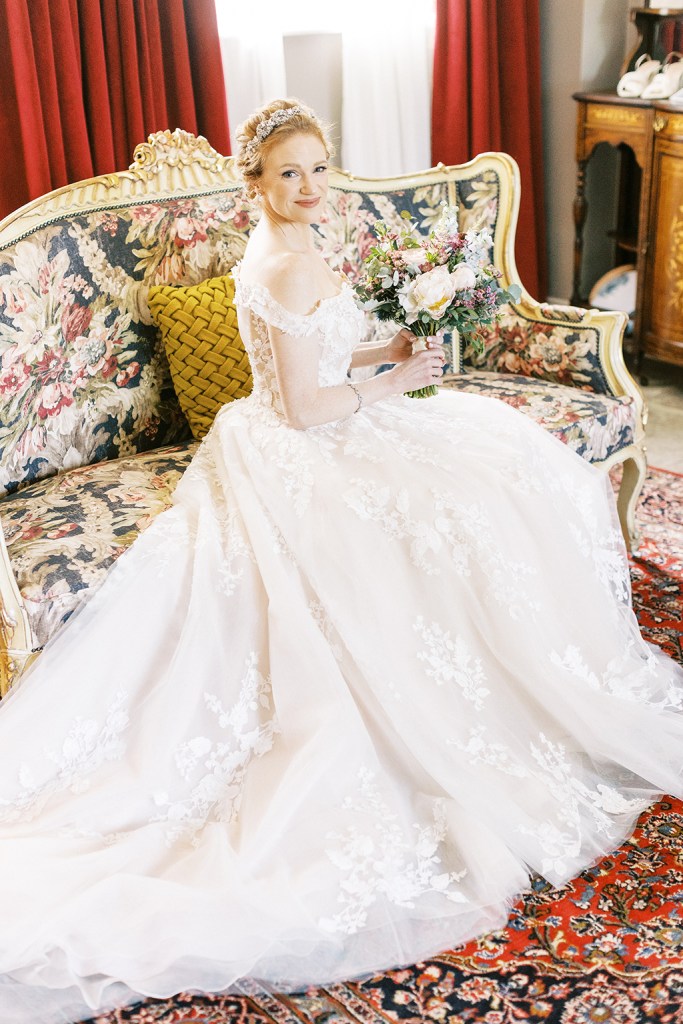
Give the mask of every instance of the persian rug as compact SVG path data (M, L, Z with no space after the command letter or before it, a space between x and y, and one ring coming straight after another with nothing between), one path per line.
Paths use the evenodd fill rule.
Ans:
M254 986L237 995L181 995L169 1000L152 1000L93 1019L99 1024L386 1024L397 1021L407 1024L509 1024L526 1021L548 1024L683 1024L683 803L665 798L642 815L630 840L559 891L538 877L513 908L506 928L407 968L387 972L362 982L339 984L290 996L271 994ZM683 475L652 469L637 514L643 542L631 565L635 609L644 635L683 664Z

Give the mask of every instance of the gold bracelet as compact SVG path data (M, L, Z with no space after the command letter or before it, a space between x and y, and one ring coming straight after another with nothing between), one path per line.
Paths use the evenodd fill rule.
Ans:
M356 409L354 410L354 414L358 412L361 408L363 404L363 400L362 395L358 388L353 382L347 381L347 385L352 389L355 394L357 398L358 403Z

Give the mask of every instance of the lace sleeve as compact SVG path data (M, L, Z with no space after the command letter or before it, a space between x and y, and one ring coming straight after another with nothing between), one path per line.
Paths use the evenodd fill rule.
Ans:
M309 336L322 333L323 325L321 315L327 300L322 300L311 313L305 314L293 313L278 302L264 286L256 284L245 284L235 275L235 303L250 309L262 320L288 334L296 336Z

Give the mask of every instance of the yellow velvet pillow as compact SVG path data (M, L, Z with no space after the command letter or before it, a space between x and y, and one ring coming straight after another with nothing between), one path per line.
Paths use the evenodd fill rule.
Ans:
M182 410L188 420L193 436L199 440L207 433L219 409L226 403L249 394L253 385L248 358L239 334L234 303L234 282L231 276L221 276L190 286L154 286L149 289L148 302L152 318L160 330L170 367L174 387Z

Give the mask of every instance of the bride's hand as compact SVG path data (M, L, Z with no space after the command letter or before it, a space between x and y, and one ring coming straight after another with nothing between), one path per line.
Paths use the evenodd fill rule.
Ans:
M443 368L445 357L443 346L438 338L424 338L427 343L426 348L411 355L386 372L391 375L396 385L396 393L402 393L421 389L438 383L443 373Z
M439 336L431 336L420 338L414 334L407 328L402 328L399 332L392 337L386 346L386 362L395 364L403 362L409 358L413 353L413 345L416 341L421 340L427 343L428 348L435 349L443 348L443 339Z
M388 342L386 346L386 362L395 364L407 360L412 354L412 343L416 339L412 332L406 328L402 328L399 332L394 335Z

